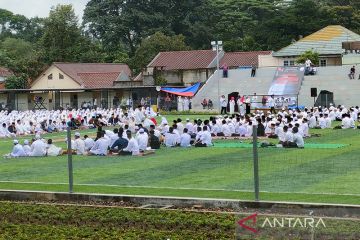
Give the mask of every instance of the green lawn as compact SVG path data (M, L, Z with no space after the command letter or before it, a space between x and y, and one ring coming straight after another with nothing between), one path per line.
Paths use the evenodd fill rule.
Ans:
M178 148L172 149L163 148L152 155L141 157L113 157L73 156L74 168L74 191L79 192L150 195L221 198L253 200L253 179L252 148L230 148L182 149ZM306 139L306 143L330 143L349 144L344 148L333 149L259 149L260 200L291 201L360 204L360 149L358 145L360 141L360 130L330 130L313 130L312 133L319 133L323 136ZM67 156L60 157L0 159L0 189L67 191ZM0 155L11 151L12 144L11 139L1 140L0 147ZM51 135L52 139L64 140L65 133ZM208 117L203 115L181 116L181 118L203 118ZM169 123L178 116L168 116ZM65 147L65 143L61 142L56 144ZM84 131L88 133L95 133L95 131Z

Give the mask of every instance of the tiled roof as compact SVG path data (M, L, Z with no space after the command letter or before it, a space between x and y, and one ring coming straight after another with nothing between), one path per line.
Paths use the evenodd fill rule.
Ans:
M272 51L252 51L250 52L226 52L220 62L220 66L222 66L225 64L229 67L251 66L258 66L258 56L261 55L270 55Z
M164 70L175 70L198 69L203 69L216 67L212 65L216 57L216 52L211 50L194 50L192 51L181 51L161 52L156 56L148 66L149 67L154 67L161 68Z
M114 72L112 73L79 73L78 76L81 80L82 81L82 85L86 88L108 88L112 87L114 82L118 77L120 73L118 72Z
M342 48L342 42L353 41L360 41L360 35L357 34L339 25L330 25L290 45L272 54L276 57L293 56L298 56L306 51L311 50L317 52L321 55L336 55L341 54L345 51Z
M95 63L54 63L53 65L58 68L84 88L104 88L113 86L113 83L118 77L122 72L130 77L131 75L131 71L127 64L117 64Z
M11 71L6 68L2 67L0 67L0 76L3 77L7 77L11 75L12 74Z

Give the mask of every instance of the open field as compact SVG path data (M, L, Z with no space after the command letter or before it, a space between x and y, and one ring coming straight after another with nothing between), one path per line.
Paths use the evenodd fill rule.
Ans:
M233 199L254 200L253 179L252 148L217 148L168 149L163 148L152 155L141 157L117 157L73 156L74 168L74 192L80 192L147 195L154 195L188 197L226 198ZM360 130L328 130L312 130L311 133L320 133L321 137L306 139L306 143L346 144L346 147L331 149L291 149L259 148L260 200L356 204L360 204ZM68 191L67 162L67 156L59 157L0 159L0 189L63 191ZM11 152L12 142L9 138L0 141L0 155ZM57 145L64 147L65 132L49 135L43 135L59 141ZM193 119L199 117L203 119L208 116L181 116L184 121L186 117ZM219 140L214 143L237 142L240 140ZM88 130L81 133L95 134L95 130ZM178 116L168 116L169 123Z
M359 231L360 223L359 219L343 218L323 218L324 225L315 228L298 225L294 227L274 228L260 225L267 218L295 217L302 219L307 216L297 216L260 213L258 217L256 226L250 225L259 231L256 235L249 231L236 228L236 222L251 214L247 213L219 212L211 211L203 212L189 209L185 210L177 209L173 210L143 209L129 207L79 206L44 204L37 204L0 202L0 239L123 239L235 239L260 239L360 239Z

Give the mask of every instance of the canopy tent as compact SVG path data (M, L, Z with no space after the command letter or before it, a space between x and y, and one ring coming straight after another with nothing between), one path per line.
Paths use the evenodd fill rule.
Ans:
M193 97L196 93L198 90L200 86L200 83L197 83L192 86L185 88L181 88L163 87L162 86L161 91L173 94L178 96L189 97Z

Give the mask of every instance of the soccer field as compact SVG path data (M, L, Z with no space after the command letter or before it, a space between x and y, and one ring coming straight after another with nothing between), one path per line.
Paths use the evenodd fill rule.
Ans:
M152 155L142 157L120 156L106 157L84 156L73 156L74 174L74 192L124 194L151 195L189 197L203 197L253 200L254 196L252 148L239 148L215 147L227 143L239 143L239 140L217 140L214 147L185 149L177 148L170 149L162 148ZM267 200L356 204L360 204L360 130L336 130L329 129L310 131L322 135L305 140L306 143L321 144L345 144L339 148L317 148L291 149L259 148L260 200ZM0 164L0 189L63 191L68 191L67 155L59 157L29 158L6 159L1 157ZM10 152L12 147L12 139L2 139L0 143L0 155ZM55 144L64 147L65 132L43 136L59 141ZM95 135L95 130L88 130L81 133ZM168 116L169 122L179 116ZM190 116L192 119L196 117L204 118L208 116ZM250 145L250 140L242 142ZM188 116L180 116L184 119Z

